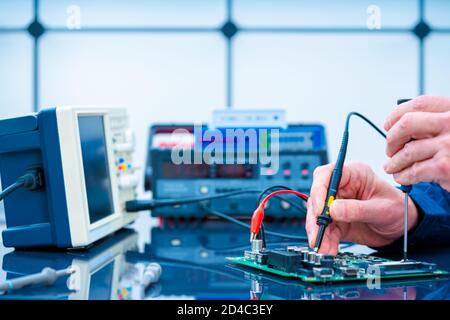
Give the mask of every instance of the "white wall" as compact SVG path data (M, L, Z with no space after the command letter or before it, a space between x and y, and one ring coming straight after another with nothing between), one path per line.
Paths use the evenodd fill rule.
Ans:
M346 115L351 111L357 111L366 115L376 123L382 126L384 119L394 107L397 97L414 97L417 93L417 46L415 38L411 35L373 35L369 37L360 35L272 35L256 35L242 34L236 40L235 84L236 100L236 107L259 107L263 108L278 107L287 109L287 118L293 121L321 122L327 126L331 157L335 159L340 143ZM366 124L362 124L360 120L354 119L351 125L348 159L365 161L371 164L378 173L383 174L382 165L385 160L383 139Z
M42 39L41 70L42 106L49 106L73 104L97 104L123 106L127 107L138 144L136 157L139 163L144 164L149 123L162 122L208 121L213 109L224 107L224 70L224 43L220 35L214 34L187 35L107 34L72 35L68 37L60 34L47 35Z

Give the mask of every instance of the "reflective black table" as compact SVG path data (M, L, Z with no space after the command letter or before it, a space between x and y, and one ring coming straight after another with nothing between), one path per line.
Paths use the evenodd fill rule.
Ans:
M230 299L236 300L277 299L300 299L304 300L319 299L341 300L366 299L409 299L450 299L450 280L446 278L424 278L409 280L382 281L380 289L369 289L366 282L356 282L316 285L279 277L231 264L224 259L229 256L238 256L243 254L243 250L248 249L248 231L238 226L219 221L201 222L197 221L160 223L149 218L148 214L142 213L137 221L131 228L122 230L84 250L73 250L67 251L45 250L21 251L0 247L0 281L39 272L45 267L60 269L71 266L77 271L74 276L61 278L52 286L34 286L0 295L0 299L117 299L121 300L140 299ZM450 272L450 248L437 248L433 250L413 252L410 258L437 263L439 268ZM143 271L148 264L154 262L159 263L163 271L159 282L143 287L141 280ZM292 234L304 235L304 228L301 222L286 221L266 226L270 230ZM268 236L268 246L296 244ZM355 252L369 250L361 246L352 246L344 249Z

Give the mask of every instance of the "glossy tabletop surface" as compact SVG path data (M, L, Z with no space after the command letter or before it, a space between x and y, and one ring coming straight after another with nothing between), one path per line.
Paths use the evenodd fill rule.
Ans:
M224 222L195 222L160 225L155 219L150 219L147 213L142 213L134 225L115 234L85 250L67 251L24 251L14 250L0 246L0 281L39 272L45 267L60 269L73 266L77 272L73 276L60 278L53 286L35 286L0 295L0 299L188 299L236 299L240 300L257 299L414 299L450 299L450 279L424 278L411 280L389 281L382 281L380 288L369 289L366 282L314 285L262 273L228 263L224 257L243 255L243 251L248 248L248 231L240 227ZM450 271L450 248L437 248L412 253L411 258L424 261L437 263L439 269ZM152 262L160 263L162 270L160 281L144 288L141 280L144 267ZM304 234L304 228L301 224L280 223L266 227L271 230L292 234ZM295 244L268 237L268 247ZM352 246L342 250L354 252L365 252L370 249L360 246Z

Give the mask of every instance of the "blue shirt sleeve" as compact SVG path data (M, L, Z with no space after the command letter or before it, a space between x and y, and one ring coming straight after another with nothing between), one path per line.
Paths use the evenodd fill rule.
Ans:
M412 247L418 247L430 245L450 245L450 193L435 183L420 183L413 186L410 195L418 210L419 217L419 221L415 228L408 232L408 244ZM377 251L388 253L399 252L403 245L403 236L390 244L382 247L374 247Z
M420 183L413 186L410 196L416 205L419 213L419 223L414 229L410 231L408 235L410 245L433 244L435 245L446 244L450 244L450 193L435 183Z

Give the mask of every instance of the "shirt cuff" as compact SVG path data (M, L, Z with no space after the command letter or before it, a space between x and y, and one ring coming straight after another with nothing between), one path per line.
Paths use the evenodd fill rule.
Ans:
M416 206L418 212L419 220L417 225L413 229L408 232L408 238L409 245L413 246L423 244L428 239L430 235L434 233L433 230L439 230L439 216L432 213L438 213L443 209L434 201L422 190L418 190L417 188L413 188L410 194L410 197Z

